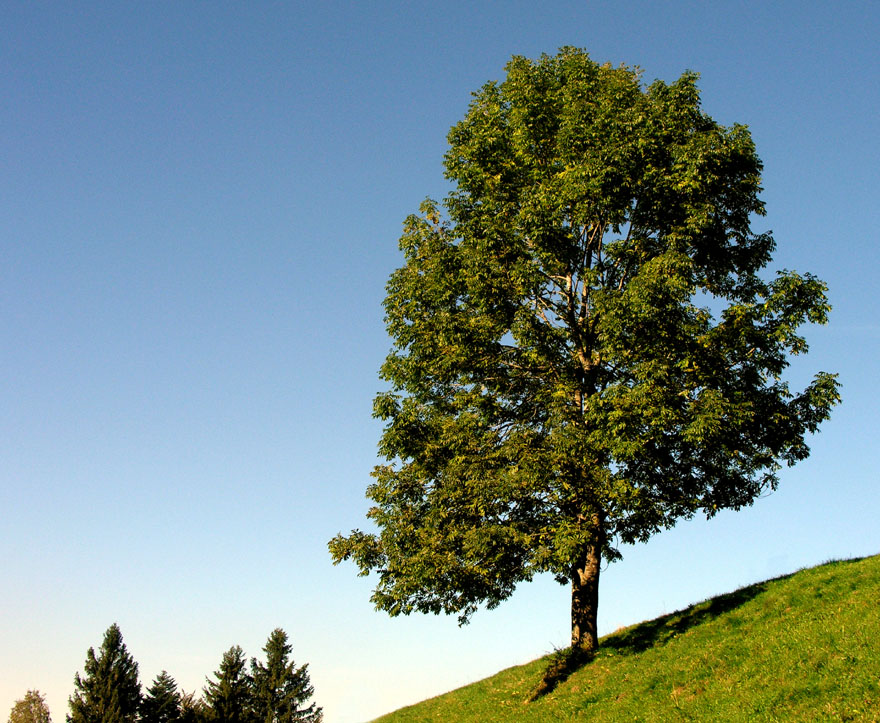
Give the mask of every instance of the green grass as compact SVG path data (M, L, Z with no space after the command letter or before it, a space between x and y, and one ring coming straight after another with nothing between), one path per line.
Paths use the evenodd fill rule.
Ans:
M555 721L880 721L880 555L868 558L833 562L737 590L665 616L621 630L600 640L599 654L547 695L527 703L553 659L552 655L382 717L381 723Z

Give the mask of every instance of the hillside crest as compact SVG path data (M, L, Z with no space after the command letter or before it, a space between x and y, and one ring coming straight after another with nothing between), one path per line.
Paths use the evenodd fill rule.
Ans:
M828 563L755 584L703 601L680 611L625 628L601 639L598 655L561 678L553 690L538 697L534 695L549 666L559 662L559 652L526 664L508 669L489 678L379 718L376 723L412 723L426 721L565 721L766 720L880 720L880 587L880 555Z

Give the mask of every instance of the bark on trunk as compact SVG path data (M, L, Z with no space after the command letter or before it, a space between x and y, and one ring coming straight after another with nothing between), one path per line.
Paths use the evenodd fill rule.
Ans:
M598 595L601 560L601 545L598 541L588 549L584 560L572 569L571 627L571 646L590 653L594 652L598 646L597 623Z

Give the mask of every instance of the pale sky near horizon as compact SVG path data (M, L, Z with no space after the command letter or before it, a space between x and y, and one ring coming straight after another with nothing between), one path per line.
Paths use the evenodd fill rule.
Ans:
M697 70L705 110L722 124L748 123L763 161L767 214L755 227L773 229L778 245L773 267L813 272L828 283L834 310L828 327L807 330L812 353L795 361L790 376L799 387L817 369L840 373L843 402L811 443L811 459L783 472L780 490L747 510L689 522L631 549L602 575L599 622L602 634L761 579L827 560L880 553L877 422L880 309L877 276L880 3L569 2L59 3L16 1L0 6L0 613L0 717L32 687L45 693L55 722L64 720L75 674L111 622L118 622L146 686L165 668L186 691L199 690L234 643L256 657L275 626L288 631L297 662L307 662L327 723L357 723L567 645L569 593L547 578L522 586L510 600L459 629L454 618L389 618L369 605L370 584L351 565L331 566L326 544L335 533L361 526L380 427L371 417L372 396L383 387L376 373L389 347L380 308L386 279L402 259L396 247L403 219L427 196L442 198L448 189L441 172L447 130L464 114L472 91L501 74L512 54L534 57L569 44L587 49L596 61L641 66L647 82Z

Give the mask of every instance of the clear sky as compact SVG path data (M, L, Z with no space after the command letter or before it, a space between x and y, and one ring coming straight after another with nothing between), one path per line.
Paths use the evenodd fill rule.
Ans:
M45 692L55 721L63 721L75 674L110 623L118 622L146 685L165 668L185 690L200 689L233 643L255 657L275 626L289 633L297 662L307 662L327 723L356 723L567 645L569 592L546 578L522 587L510 601L459 629L454 618L387 618L369 605L370 583L349 566L332 567L325 544L334 534L361 526L380 427L370 416L378 369L389 347L380 309L385 281L402 259L396 247L402 221L426 197L446 194L441 165L447 129L464 114L472 90L501 75L509 56L553 53L563 44L586 48L597 61L642 66L645 79L673 80L687 68L700 72L704 109L721 123L748 123L763 161L768 216L755 227L773 229L778 243L775 266L813 272L829 283L834 310L829 327L808 331L812 352L791 368L798 385L817 369L840 372L844 402L812 442L812 458L783 474L781 490L744 511L686 523L635 548L604 572L599 623L603 633L757 580L830 559L880 553L877 420L880 303L877 288L880 3L872 2L487 2L30 2L9 0L0 14L0 717L31 687Z

